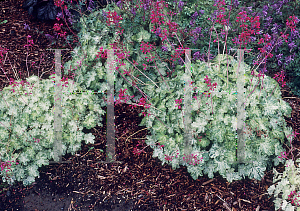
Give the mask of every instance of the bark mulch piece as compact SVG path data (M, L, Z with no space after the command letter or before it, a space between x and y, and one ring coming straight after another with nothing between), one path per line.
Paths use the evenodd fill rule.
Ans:
M227 210L269 210L274 210L273 198L268 196L267 189L272 184L273 176L272 169L266 172L264 177L261 181L246 179L229 183L218 175L213 179L203 176L196 180L192 179L184 166L174 170L166 164L162 166L160 161L156 158L152 158L153 149L146 147L143 153L139 156L132 153L135 146L140 143L138 150L147 145L141 143L150 133L143 127L138 126L142 118L137 115L143 108L131 108L126 104L115 105L116 145L117 160L124 163L99 164L98 161L105 160L106 144L106 122L105 117L102 123L103 127L97 127L83 132L92 132L96 139L94 144L82 144L82 149L72 156L68 154L63 157L63 161L68 160L72 163L59 163L39 168L40 178L36 178L36 182L30 186L24 187L20 181L12 186L8 186L0 181L0 210L24 210L28 211L55 210L212 210L216 211ZM9 84L8 77L17 80L17 76L24 80L29 75L40 75L44 79L49 77L50 71L54 71L54 52L44 49L51 48L71 48L61 39L52 45L43 34L53 34L53 23L61 23L56 20L45 23L35 22L21 7L22 1L1 1L0 16L9 21L1 25L0 32L0 46L10 49L3 66L8 79L2 71L0 77L0 90ZM281 88L283 99L289 103L293 109L292 114L292 119L286 118L287 126L291 126L299 133L299 119L300 103L299 98L290 93L290 88ZM35 44L30 49L28 55L23 46L27 44L26 37L29 33ZM298 159L299 143L299 134L292 142L294 149L293 154ZM70 51L62 51L62 65L70 59ZM27 73L26 61L35 61L34 68L29 65ZM278 172L283 172L284 166L280 165L276 167ZM24 30L24 23L29 24L31 31ZM44 61L40 63L39 59L43 52ZM62 26L63 30L71 34L67 27ZM77 43L71 43L73 49ZM283 146L288 151L289 147ZM290 153L287 158L292 158Z

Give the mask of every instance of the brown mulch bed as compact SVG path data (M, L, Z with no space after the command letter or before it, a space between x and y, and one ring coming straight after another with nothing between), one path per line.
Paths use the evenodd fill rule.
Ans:
M62 157L72 163L54 164L40 168L40 178L36 178L36 182L25 188L20 181L11 187L7 186L0 180L0 210L24 210L28 211L55 210L211 210L274 210L273 199L267 195L267 189L272 183L273 175L272 170L265 173L265 177L261 181L246 179L230 183L218 176L211 180L206 176L193 180L184 166L174 170L166 164L162 166L160 160L152 158L153 150L149 147L139 156L133 154L133 148L150 133L144 127L138 126L142 118L137 115L143 108L131 108L126 104L115 105L116 144L117 161L124 161L120 164L100 164L96 162L105 160L106 130L106 119L102 121L103 126L83 131L92 133L96 137L95 144L82 144L82 149L72 156L69 154ZM53 34L53 23L64 23L56 20L45 23L35 21L21 7L22 1L7 0L0 2L1 8L0 12L1 22L3 18L8 21L0 27L0 46L9 49L3 68L9 78L24 79L30 75L38 75L45 79L49 77L50 71L54 71L54 51L45 50L51 48L70 49L63 39L52 45L43 34ZM292 108L292 119L286 118L287 126L292 126L293 130L300 133L299 128L300 99L292 94L288 87L281 88L283 99L289 103ZM29 33L34 42L34 46L29 49L28 56L23 46L27 44L26 37ZM0 78L0 91L10 83L1 69ZM62 65L70 59L70 51L64 50L62 54ZM292 142L295 149L294 156L298 154L300 134ZM27 72L26 61L35 62L34 67L29 66ZM279 165L276 169L281 173L284 169L284 165ZM30 26L30 31L24 29L24 22ZM64 24L63 29L68 34L72 34ZM44 61L40 63L40 57L43 53ZM77 43L71 43L73 49ZM288 151L289 147L283 146ZM287 158L292 158L290 153ZM100 152L101 148L105 152Z

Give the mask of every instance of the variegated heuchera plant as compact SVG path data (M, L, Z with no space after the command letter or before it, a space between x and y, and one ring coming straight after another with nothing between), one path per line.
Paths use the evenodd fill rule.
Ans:
M4 88L2 92L2 99L0 103L0 150L0 158L2 162L11 161L9 172L3 170L1 173L3 182L7 182L13 185L14 181L22 181L25 186L32 184L39 175L38 168L44 165L49 165L49 160L54 159L54 143L55 139L54 122L54 88L53 79L39 80L38 76L31 76L26 80L26 84L18 85L19 81L14 81L14 84ZM68 80L65 84L63 88L61 103L62 109L62 155L69 153L73 154L81 148L81 142L94 143L94 137L91 133L85 134L82 132L83 128L90 129L97 125L102 126L102 117L105 112L101 108L93 94L88 92L76 93L83 91L72 80Z
M292 159L288 159L290 160L286 160L285 169L286 170L282 173L277 172L275 168L273 170L274 175L273 182L274 184L269 187L268 190L268 194L270 195L274 195L275 199L274 201L275 209L275 210L279 210L281 208L286 211L300 211L300 170L299 165L300 159L296 159L295 164ZM296 163L297 167L294 167Z
M246 164L232 164L236 158L236 152L237 106L235 93L237 88L237 74L238 62L231 56L219 54L209 66L205 62L199 61L192 64L192 75L193 87L202 92L195 92L192 99L191 126L194 134L191 141L193 145L192 154L197 156L196 165L187 165L187 169L195 180L204 173L211 179L216 171L230 182L247 177L260 180L263 176L266 169L283 162L278 156L283 150L282 144L292 132L292 127L286 127L284 116L290 116L292 109L289 104L281 99L281 92L277 82L268 76L264 76L263 83L257 78L252 75L249 66L245 64L245 85L247 98L245 108L246 119L245 124L245 160L254 161ZM140 125L149 127L152 135L147 137L146 143L154 149L153 156L159 158L163 164L167 162L166 155L170 156L169 163L174 168L178 168L179 164L186 165L182 162L184 155L183 136L185 132L184 127L185 113L176 107L174 99L183 99L186 78L186 74L183 70L178 72L177 77L167 82L168 87L161 81L161 87L157 88L153 85L149 85L145 90L148 95L152 97L150 111L152 115L144 117ZM207 77L217 84L214 88L215 94L209 94L209 89L205 81ZM227 85L227 56L229 61L228 70L228 88ZM154 146L155 141L165 147ZM217 93L228 90L228 93ZM203 95L206 90L206 96Z

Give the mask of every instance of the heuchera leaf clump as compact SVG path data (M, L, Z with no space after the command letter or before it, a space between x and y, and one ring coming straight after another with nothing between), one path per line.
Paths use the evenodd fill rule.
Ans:
M289 159L291 160L286 160L285 169L286 170L282 173L277 172L275 168L273 168L274 178L273 177L273 182L274 184L269 187L267 191L268 191L268 194L275 197L275 200L273 200L275 206L275 210L279 210L281 208L286 211L300 211L300 206L299 202L300 197L299 193L300 189L300 169L299 167L295 167L293 160ZM295 163L299 163L296 165L299 166L300 159L296 159Z
M187 170L195 180L204 173L211 179L216 171L230 182L247 177L261 180L267 167L277 166L282 160L277 156L283 151L282 144L292 132L292 128L287 126L283 116L290 116L292 109L289 104L281 99L281 93L276 81L268 76L264 76L262 91L262 80L252 76L249 66L245 64L245 84L246 92L245 96L249 96L246 102L245 141L245 160L254 162L243 164L232 164L236 158L236 147L237 111L236 98L237 80L236 72L239 64L232 56L228 55L229 64L228 69L228 89L227 85L227 61L226 56L219 54L209 68L205 62L199 61L192 63L192 75L193 87L202 92L192 99L191 126L193 131L192 154L202 159L195 165L187 165ZM153 156L159 158L164 163L169 163L174 168L187 164L183 160L183 139L184 133L183 112L177 108L174 99L184 98L184 92L186 77L183 67L177 65L178 73L176 78L168 81L169 91L164 82L160 82L161 88L156 88L153 84L144 89L150 97L151 107L149 113L154 115L144 117L140 126L151 127L151 136L147 136L146 144L154 149ZM209 90L204 79L207 77L218 84L213 91L219 92L228 91L228 93L215 93L205 97L200 94ZM173 156L170 161L166 161L166 155ZM164 148L155 146L156 141ZM262 131L263 135L259 135L257 131Z
M35 180L35 177L39 176L38 168L44 165L49 165L49 160L54 159L54 143L55 139L54 122L54 99L55 89L53 79L39 80L37 76L32 76L26 79L29 85L13 87L11 84L3 89L2 94L3 99L0 103L0 150L0 158L2 162L18 160L19 164L10 166L9 178L8 180L5 170L1 171L2 178L3 182L7 181L9 184L13 184L15 180L22 181L25 186L32 184ZM83 90L73 81L69 79L68 86L63 86L61 103L62 109L62 146L62 156L68 153L74 154L81 146L81 141L93 144L95 138L91 133L83 134L83 128L90 129L97 125L102 127L102 115L105 114L95 96L90 92L80 92Z

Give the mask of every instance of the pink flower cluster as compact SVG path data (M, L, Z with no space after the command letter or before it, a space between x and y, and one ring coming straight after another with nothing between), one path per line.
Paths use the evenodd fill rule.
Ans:
M263 36L265 37L265 41L268 42L271 38L271 36L264 34ZM258 51L259 49L261 53L265 53L266 51L266 50L262 48L258 48ZM258 43L259 44L264 43L264 39L262 37ZM266 58L269 58L267 57L272 58L273 56L273 54L269 53ZM266 43L266 46L265 47L271 46L271 43Z
M285 151L284 152L280 152L281 154L282 155L277 157L280 158L281 158L281 161L284 157L285 158L287 159L287 155Z
M297 24L299 22L298 18L297 20L295 16L290 16L289 18L293 19L289 21L290 20L286 19L286 25L293 31L295 31L296 26L294 25Z
M65 86L66 87L69 87L65 85L69 83L68 80L68 78L62 77L64 78L60 79L61 82L63 82L62 88L63 87ZM50 74L53 75L55 75L55 73ZM55 76L54 76L50 78L55 78ZM54 82L54 86L55 85L55 81L51 81ZM73 83L74 85L74 82Z
M183 157L183 161L184 159L187 163L188 162L192 159L194 158L195 159L195 163L190 162L189 164L191 165L192 164L195 166L197 163L198 165L200 160L201 162L203 158L202 156L200 159L201 160L197 159L197 155L190 154L192 155L188 155L188 157Z
M100 52L98 52L97 56L96 54L96 59L98 59L101 54L101 58L107 58L107 51L106 49L103 53L103 47L101 47L99 48Z
M212 80L210 79L209 79L207 75L206 74L206 78L204 78L206 84L207 82L208 86L208 88L209 86L211 91L213 88L213 92L215 87L216 88L217 83L214 83L212 86L210 81Z
M116 11L113 12L113 14L110 10L109 12L108 10L107 15L108 13L107 17L109 20L105 22L109 25L107 26L110 26L110 23L114 23L115 24L119 23L119 21L123 19L122 17L117 15ZM120 25L117 27L121 28ZM112 21L111 19L112 17Z
M55 23L53 28L54 28L55 31L61 31L62 32L61 26L64 24L57 25L59 24ZM66 33L66 32L62 33L58 33L58 35L61 37L65 37Z
M241 17L237 16L236 21L236 22L243 21L244 24L247 21L250 21L251 23L252 28L257 28L256 32L247 28L247 26L249 25L243 24L239 26L245 30L245 31L242 32L240 36L239 34L239 39L243 39L241 40L246 41L245 45L247 45L247 41L251 40L250 39L250 35L253 34L255 34L259 32L260 26L259 20L259 16L256 16L254 19L252 18L247 17L246 11L242 11L244 12L240 12L238 15L242 16ZM234 39L233 38L234 43L238 43L234 41Z
M174 156L171 156L164 154L165 156L165 160L170 161L172 161ZM179 150L176 150L177 154L176 152L177 155L176 156L177 159L179 153L177 151ZM162 146L164 146L163 144Z
M125 100L125 104L129 98L129 97L133 98L135 96L130 96L126 95L126 97L124 94L127 89L124 90L120 89L119 94L119 100L116 100L116 105L121 103L121 100ZM146 103L145 98L141 98L139 103L138 104L138 105L142 105L143 107L147 109L151 107L150 106L151 104L146 105ZM135 107L136 109L137 105L131 105L130 104L131 108ZM146 116L146 113L144 112L141 113L145 116ZM150 116L150 114L147 115Z
M17 85L18 83L22 85L23 88L25 84L25 83L29 85L31 84L27 82L25 82L22 80L21 82L17 82L12 78L10 78L10 80L9 84L11 85L12 83L12 87L15 87L19 85ZM15 92L14 88L13 90L12 88L11 91ZM25 95L27 94L26 92ZM31 94L33 93L28 93ZM32 89L31 87L30 89Z
M55 6L59 7L63 6L64 2L64 0L55 0L54 5L55 3ZM71 0L71 4L72 2L72 0Z
M299 206L299 199L296 198L299 197L300 197L300 193L296 194L298 193L296 191L292 191L290 194L289 196L288 194L289 199L291 199L292 203L292 204L296 205L296 201L297 202L297 206Z
M181 109L181 106L178 104L181 104L183 99L175 99L176 103L177 104L179 105L175 105L175 107L178 106L178 109Z
M275 74L275 77L273 77L274 79L277 78L279 79L276 81L280 82L280 80L283 84L282 85L283 88L286 84L287 83L283 81L285 77L285 76L282 70L280 73L281 74Z
M39 143L40 141L40 139L36 139L36 141L33 141ZM34 137L33 139L35 139Z
M121 100L123 100L127 101L128 99L128 97L135 97L133 96L128 96L128 95L124 97L123 97L125 92L127 89L124 90L120 89L119 98L119 100L117 100L116 105L121 103L120 99Z
M6 172L10 170L10 167L8 167L12 165L11 164L10 162L15 162L13 161L2 162L0 159L1 165L1 170L2 172L4 168L7 167L7 168ZM17 165L20 163L16 162L16 166Z

